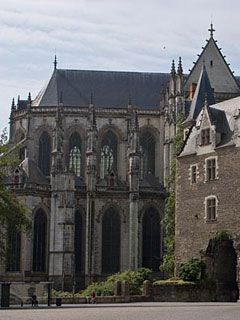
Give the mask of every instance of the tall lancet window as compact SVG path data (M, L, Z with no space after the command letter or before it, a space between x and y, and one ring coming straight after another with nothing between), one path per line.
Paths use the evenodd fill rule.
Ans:
M39 158L38 165L41 170L43 174L47 176L50 175L50 171L51 153L51 140L49 135L47 132L43 132L40 137L39 142Z
M33 241L33 271L36 272L45 272L46 270L46 260L47 238L47 218L45 213L43 210L39 209L35 215L34 220Z
M79 134L75 132L71 135L69 145L69 170L75 173L77 177L81 175L81 139Z
M143 132L140 137L140 144L142 149L141 172L142 177L146 176L148 174L155 174L155 139L151 133L149 132Z
M9 228L8 227L7 238L7 246L6 259L6 271L11 272L15 272L20 271L20 263L21 243L21 233L13 227Z
M116 136L112 131L108 131L103 138L101 144L101 158L100 175L102 179L112 171L116 171L117 169L117 152L118 140Z

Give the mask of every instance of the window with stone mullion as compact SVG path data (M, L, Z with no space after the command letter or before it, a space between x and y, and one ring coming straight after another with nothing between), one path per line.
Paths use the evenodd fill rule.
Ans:
M207 161L207 181L214 180L216 177L216 160L214 159L210 159L208 160Z
M210 199L208 199L207 202L207 220L209 221L216 220L216 199L214 198Z

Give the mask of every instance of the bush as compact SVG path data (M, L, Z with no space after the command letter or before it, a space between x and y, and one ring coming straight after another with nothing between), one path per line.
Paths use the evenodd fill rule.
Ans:
M133 295L141 294L142 290L142 285L144 281L149 279L151 275L152 271L146 268L142 268L135 271L131 271L129 270L122 273L119 273L109 276L105 282L95 283L93 283L86 288L81 294L83 296L89 296L94 292L99 296L106 296L113 295L114 293L114 286L115 282L120 281L127 281L129 284L130 290L130 294Z
M221 230L223 231L219 231L217 232L215 237L214 238L215 240L221 242L219 241L227 240L231 240L231 236L229 232L225 230Z
M81 294L81 296L91 296L93 292L95 292L97 296L112 296L114 293L114 283L113 283L106 281L98 283L96 282L89 285Z
M205 273L206 267L205 263L201 260L197 258L193 258L187 262L182 264L180 268L179 275L182 280L187 281L198 282L204 279L205 277Z
M195 282L185 281L181 279L177 278L169 278L171 279L163 280L157 280L152 284L157 285L175 285L179 286L184 285L188 285L195 284Z

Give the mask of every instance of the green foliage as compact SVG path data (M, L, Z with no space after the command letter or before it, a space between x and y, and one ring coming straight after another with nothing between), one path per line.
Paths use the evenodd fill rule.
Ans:
M12 232L18 232L24 229L26 230L30 228L30 221L27 217L26 210L24 206L20 203L16 197L10 190L5 187L4 180L6 175L10 170L16 166L17 162L16 154L13 152L9 152L9 147L7 143L7 135L5 130L2 134L0 138L0 225L2 229L0 233L0 255L2 258L5 254L5 241L6 233L2 230L9 230Z
M229 240L231 239L231 236L229 232L225 230L221 230L223 231L219 231L217 232L215 237L213 238L218 241Z
M141 294L142 289L142 285L144 281L149 279L151 275L152 271L146 268L142 268L135 271L130 271L130 270L120 273L119 273L109 276L105 282L95 283L93 283L90 285L82 292L82 296L90 296L94 291L99 296L106 296L113 295L114 293L114 286L115 282L120 281L127 281L129 284L130 294L132 295L137 294Z
M167 184L169 191L168 197L166 201L164 218L163 220L163 224L165 232L165 241L167 250L167 254L164 256L163 261L160 267L161 270L166 272L170 276L174 275L175 259L174 253L175 249L175 195L176 173L176 157L181 150L183 143L183 125L182 125L184 118L183 112L180 111L178 115L177 122L177 132L173 143L174 147L174 157L171 166L171 171L170 176L167 182Z
M206 274L205 271L206 271L206 267L205 263L201 260L197 258L193 258L191 259L185 263L182 264L179 271L179 275L182 280L187 281L198 282L204 279Z
M97 282L91 284L80 294L83 296L91 296L93 292L95 292L97 296L112 296L114 293L114 283L106 281L105 282L101 282L97 283Z
M175 278L169 278L171 279L163 280L158 280L153 283L155 285L175 285L179 286L186 285L190 285L195 284L195 282L187 281L181 280L183 279Z

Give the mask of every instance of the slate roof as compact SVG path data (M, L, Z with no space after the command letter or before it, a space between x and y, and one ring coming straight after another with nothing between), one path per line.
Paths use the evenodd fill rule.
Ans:
M59 69L55 69L51 78L46 88L41 91L33 102L32 106L57 106L61 101L64 106L80 107L89 105L91 92L93 94L95 107L104 108L127 108L130 95L134 105L141 108L148 108L155 109L159 108L160 100L160 91L167 86L169 78L169 74L165 73L152 73L130 72L104 71L71 70Z
M191 104L191 105L188 117L187 118L184 123L187 123L192 121L195 120L202 109L204 105L205 99L207 99L208 105L212 105L216 102L215 101L212 88L210 82L205 66L204 64L198 81L197 87Z

